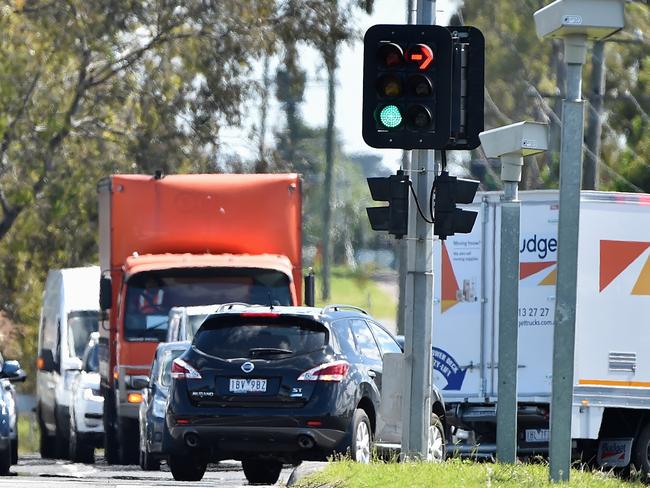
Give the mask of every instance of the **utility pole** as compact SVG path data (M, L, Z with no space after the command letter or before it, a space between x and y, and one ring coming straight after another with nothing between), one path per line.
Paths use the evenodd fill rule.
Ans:
M560 165L560 188L558 234L558 255L552 377L552 391L549 452L550 478L553 482L568 481L570 474L571 450L571 433L573 398L576 303L581 174L583 157L584 105L582 98L582 71L586 58L588 40L600 40L622 29L624 25L624 6L622 0L558 0L534 13L537 34L541 37L563 38L567 68L567 87L566 98L563 102Z
M412 323L412 301L410 298L413 294L413 277L409 270L412 270L414 265L414 246L413 239L402 239L398 244L399 262L399 291L397 317L397 334L405 334L405 323ZM416 0L407 0L407 20L408 24L415 24L417 11ZM407 176L411 176L411 151L407 150L403 150L402 155L402 168ZM410 212L408 225L409 231L409 235L413 235L417 216L415 212Z
M587 150L585 157L583 180L582 188L586 190L594 190L598 189L599 183L599 173L598 160L600 156L600 152L602 131L602 119L603 103L605 88L605 65L604 40L594 42L592 50L591 63L592 69L590 79L590 92L588 98L589 103L588 114L588 123L585 142Z
M415 235L408 234L407 239L415 239L414 250L413 273L412 311L411 320L405 323L405 370L402 412L402 457L410 459L417 458L426 460L428 449L431 411L433 302L433 251L431 243L433 236L433 227L421 218L416 218ZM434 152L430 150L414 150L411 166L414 184L418 200L426 207L434 179ZM435 25L436 0L417 0L417 24Z

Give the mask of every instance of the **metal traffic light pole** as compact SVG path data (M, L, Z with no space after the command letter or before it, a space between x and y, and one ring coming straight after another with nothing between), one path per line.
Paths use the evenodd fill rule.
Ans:
M426 459L428 450L429 428L431 413L432 364L433 290L433 264L432 247L433 227L422 218L416 218L415 230L410 225L408 239L415 240L414 251L413 270L407 272L413 276L413 284L410 320L405 322L405 371L402 410L402 457ZM414 150L411 164L412 176L418 200L424 208L428 208L429 196L434 180L434 150ZM417 0L417 24L435 25L436 0Z

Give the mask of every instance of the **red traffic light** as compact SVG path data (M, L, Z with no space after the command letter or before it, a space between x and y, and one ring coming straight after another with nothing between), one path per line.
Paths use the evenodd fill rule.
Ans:
M425 44L416 44L416 45L408 49L406 54L406 58L407 62L417 63L419 70L424 70L428 69L434 60L434 56L431 47Z
M398 67L403 64L404 56L402 48L398 44L392 43L382 43L377 52L378 59L379 63L385 67L390 68L394 68Z

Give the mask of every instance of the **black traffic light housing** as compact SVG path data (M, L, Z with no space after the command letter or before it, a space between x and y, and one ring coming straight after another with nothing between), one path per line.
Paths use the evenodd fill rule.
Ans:
M452 54L452 36L446 27L429 25L375 25L368 29L364 38L363 121L362 135L366 143L374 148L429 149L443 149L450 140Z
M444 241L447 237L456 233L471 233L477 216L477 212L457 208L456 203L465 204L472 203L480 182L450 176L447 171L442 171L435 181L434 228L434 234Z
M403 171L398 170L396 175L392 175L387 177L379 177L367 178L368 183L373 200L378 201L386 201L390 205L381 207L370 207L366 209L372 229L378 231L386 231L400 240L408 231L408 221L409 199L410 181L409 177L405 175Z
M378 148L470 150L480 146L479 134L484 128L484 63L485 41L481 31L473 27L448 27L425 25L375 25L368 29L364 38L363 113L363 138L368 145Z

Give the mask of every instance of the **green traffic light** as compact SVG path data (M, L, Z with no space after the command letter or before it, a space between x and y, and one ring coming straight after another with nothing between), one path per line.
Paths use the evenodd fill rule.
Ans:
M388 128L393 128L397 127L401 124L403 119L400 111L398 107L394 105L387 105L381 109L379 116L381 124Z

